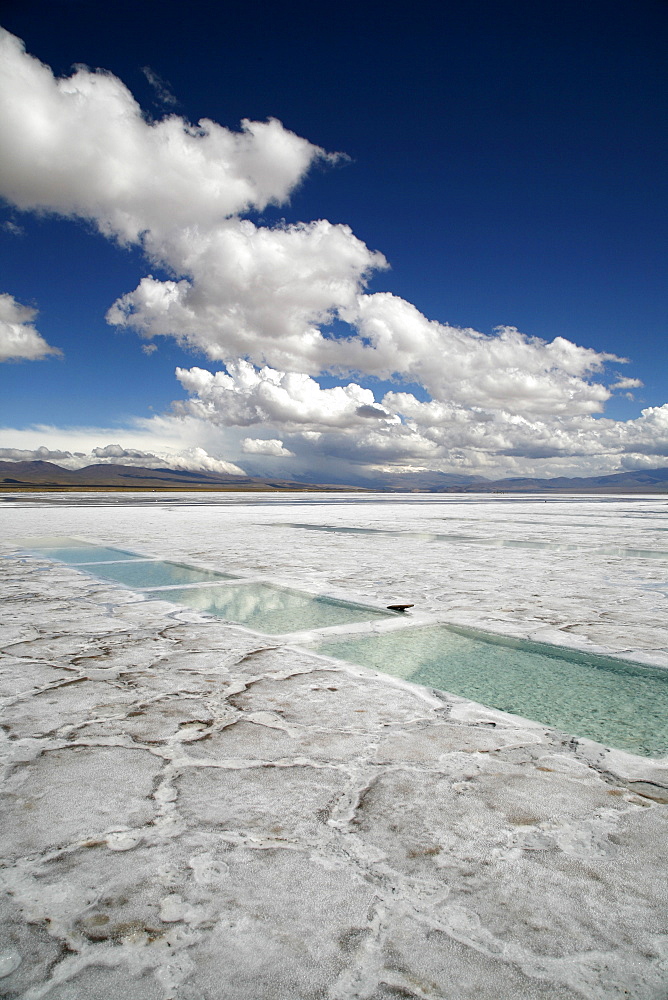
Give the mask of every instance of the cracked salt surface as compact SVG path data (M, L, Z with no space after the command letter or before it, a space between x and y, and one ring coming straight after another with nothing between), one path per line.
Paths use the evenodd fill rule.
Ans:
M28 1000L170 1000L389 1000L393 998L664 998L668 979L666 847L668 769L665 763L624 754L467 701L331 660L123 589L47 559L3 559L6 626L0 641L4 726L3 845L0 995ZM94 507L70 496L4 506L6 537L65 534L232 573L266 575L280 583L378 605L404 598L452 621L668 666L658 562L591 552L593 546L647 549L638 536L666 510L658 499L553 500L540 504L540 524L523 534L544 542L560 538L566 520L588 549L582 556L549 548L527 555L508 547L426 546L418 540L310 533L311 542L286 522L299 521L433 532L447 514L477 518L483 534L487 516L506 517L508 538L518 535L512 518L531 519L536 503L495 501L325 498L268 500L137 499L102 507L97 493Z

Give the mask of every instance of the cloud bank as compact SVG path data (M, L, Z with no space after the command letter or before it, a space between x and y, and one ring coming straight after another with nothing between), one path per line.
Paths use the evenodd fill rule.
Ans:
M354 383L326 390L308 376L256 368L243 361L214 374L199 368L177 370L178 378L191 397L177 406L177 411L210 427L231 428L261 427L266 434L281 433L280 443L300 459L305 471L314 460L347 463L350 470L362 465L385 469L393 467L479 473L495 478L506 475L585 475L614 468L646 467L665 463L668 452L668 405L647 408L634 420L618 421L589 414L521 414L508 410L460 405L451 401L420 401L411 393L389 391L376 403L371 390ZM267 449L264 454L280 454Z
M0 448L0 461L26 462L41 461L53 463L67 469L73 470L92 465L123 465L154 469L168 467L172 469L191 471L205 471L224 474L245 475L245 471L235 464L214 458L200 447L193 447L181 452L169 452L158 454L133 448L126 448L118 444L108 444L104 446L97 446L85 451L72 451L60 449L51 449L45 446L34 448Z
M176 114L149 120L124 84L110 73L79 67L70 77L59 79L7 32L0 33L0 126L6 139L0 151L0 194L16 208L86 220L113 241L141 246L149 265L164 276L145 275L134 289L119 295L106 314L111 325L136 331L151 349L158 337L169 337L224 367L214 373L199 367L176 370L187 396L165 421L189 421L222 462L245 454L269 461L271 471L315 467L319 464L481 472L493 476L536 472L543 475L612 470L624 462L660 461L667 453L667 407L646 408L636 420L621 422L600 416L613 392L631 393L640 380L605 371L626 361L557 337L551 343L505 326L488 335L427 318L411 303L388 292L368 292L368 281L388 266L383 254L366 246L347 225L318 220L266 225L256 216L269 206L283 206L314 166L342 159L288 130L278 120L243 121L238 132L204 118L194 125ZM7 296L7 310L24 310L17 319L28 357L54 353L30 324L35 314ZM377 379L394 381L398 388L377 399L373 388ZM332 375L344 384L324 389L318 379ZM408 383L421 386L421 394L406 390ZM258 436L243 436L241 429L252 427Z

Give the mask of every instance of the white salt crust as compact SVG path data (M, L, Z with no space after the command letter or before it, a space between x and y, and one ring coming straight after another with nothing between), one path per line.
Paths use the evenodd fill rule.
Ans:
M91 507L64 496L54 503L3 505L3 626L0 635L0 694L3 698L0 961L0 995L25 1000L247 1000L388 1000L392 998L592 998L663 999L668 975L668 937L665 924L668 767L455 698L309 654L281 638L264 637L140 595L39 557L16 558L20 536L69 535L382 606L399 599L416 602L416 614L638 659L668 667L664 592L667 560L601 553L600 549L666 550L665 500L425 502L262 502L142 502L100 505L99 493ZM430 541L409 536L326 533L291 527L292 523L476 536L480 542ZM551 547L533 550L499 546L501 540L541 540Z

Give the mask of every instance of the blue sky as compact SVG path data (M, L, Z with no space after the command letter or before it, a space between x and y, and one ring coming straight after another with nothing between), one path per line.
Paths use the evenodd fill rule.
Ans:
M119 461L351 481L379 470L435 470L486 475L583 475L665 465L668 452L666 317L666 52L668 9L663 2L441 3L391 9L379 4L216 4L40 2L4 0L5 53L0 249L1 458L44 456L72 467L94 461ZM240 133L241 119L263 124Z

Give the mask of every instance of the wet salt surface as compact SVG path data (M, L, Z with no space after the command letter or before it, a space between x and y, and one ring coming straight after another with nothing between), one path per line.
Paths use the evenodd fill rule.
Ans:
M561 543L515 539L505 539L457 534L432 534L403 531L388 531L383 529L369 528L315 525L294 523L290 526L300 529L339 533L364 534L380 534L403 538L412 537L428 542L443 542L477 544L492 546L535 549L548 548L564 551L582 550L582 546ZM592 550L597 554L641 558L654 558L668 561L668 550L642 549L627 549L616 547L606 547Z
M0 969L3 995L27 1000L132 996L134 1000L293 1000L387 1000L391 997L662 999L666 980L666 767L404 682L319 657L138 595L58 563L33 558L2 560L4 608L10 609L0 642L0 678L4 700L3 901ZM662 500L549 501L528 538L556 541L564 525L550 529L548 511L572 521L586 554L469 546L425 546L417 540L309 533L267 522L295 521L294 503L161 504L89 507L69 497L56 505L4 506L5 536L79 534L95 542L240 573L263 573L285 584L375 603L417 598L418 610L446 612L450 620L627 657L631 649L658 665L668 665L662 594L651 588L666 580L659 562L590 554L592 544L642 548L640 511L659 519ZM529 521L534 502L512 504L345 502L326 500L300 508L300 522L434 532L446 510L479 518L512 510Z

